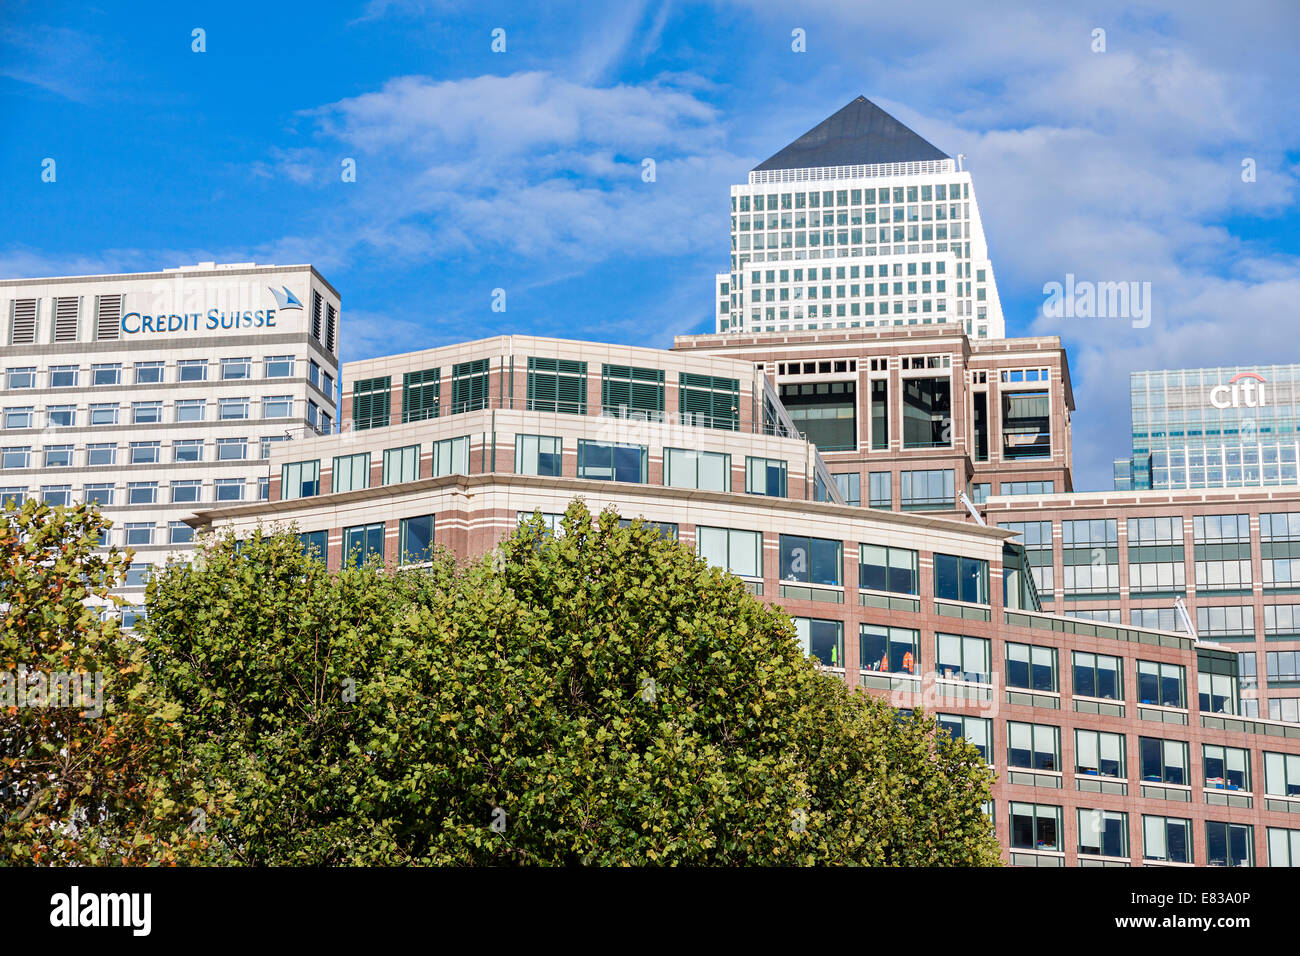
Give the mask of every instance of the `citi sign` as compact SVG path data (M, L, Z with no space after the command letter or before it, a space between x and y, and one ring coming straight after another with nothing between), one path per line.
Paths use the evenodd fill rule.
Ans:
M276 328L276 312L292 309L303 310L302 302L286 287L276 288L268 287L276 302L276 308L249 310L227 310L212 308L205 312L144 314L140 312L128 312L122 316L120 325L123 334L191 332L256 328Z
M1209 391L1209 399L1213 407L1220 409L1244 407L1251 408L1265 407L1268 403L1265 387L1266 381L1262 375L1252 372L1242 372L1232 377L1227 384L1216 385Z

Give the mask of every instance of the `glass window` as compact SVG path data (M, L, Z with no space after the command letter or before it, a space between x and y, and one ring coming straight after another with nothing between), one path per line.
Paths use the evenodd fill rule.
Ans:
M1247 590L1252 586L1249 523L1249 515L1242 514L1197 516L1193 518L1196 585L1198 590Z
M1238 680L1228 675L1199 672L1198 677L1198 703L1200 711L1208 713L1234 714L1238 712Z
M42 494L42 500L51 507L60 506L68 507L71 503L71 486L65 485L57 486L43 486L41 490Z
M1272 796L1300 797L1300 755L1264 752L1265 793Z
M1179 708L1186 707L1185 682L1185 668L1179 665L1138 660L1137 664L1138 680L1138 699L1140 703Z
M177 400L175 405L176 422L196 422L203 421L205 417L206 401L202 399L195 399L191 400Z
M183 481L172 481L171 486L171 497L173 503L191 503L200 501L201 482L197 480L185 480Z
M215 500L219 502L230 501L240 501L244 499L245 480L241 478L228 478L224 479L216 479L214 483Z
M955 486L953 469L940 470L906 471L901 473L901 506L903 510L948 510L956 506Z
M399 559L402 564L427 562L431 560L433 550L435 517L432 514L401 519L399 526Z
M1189 864L1194 862L1193 855L1191 831L1191 821L1187 819L1144 815L1142 819L1143 823L1143 854L1145 860Z
M1011 846L1016 849L1058 851L1062 849L1061 839L1062 829L1062 807L1013 802L1010 805L1010 816Z
M934 557L935 579L935 596L940 599L982 604L989 604L988 562L984 560L936 553Z
M293 401L292 396L267 396L262 398L262 417L267 419L292 417Z
M160 361L152 362L137 362L134 367L136 384L157 384L163 382L164 363Z
M73 445L58 445L56 446L45 446L44 451L44 467L72 467Z
M0 449L0 466L6 469L23 469L29 467L30 453L30 446L13 446Z
M203 359L178 361L178 382L192 382L205 381L207 377L207 360Z
M832 475L836 487L846 504L854 506L861 506L860 482L861 474L856 473L844 473Z
M314 496L320 493L320 460L312 460L282 464L281 500L286 500Z
M648 454L645 446L616 444L580 440L578 444L578 477L583 478L639 483L646 483Z
M822 665L837 668L843 666L843 623L839 621L794 617L797 638L804 653L815 657Z
M117 364L95 364L91 366L92 374L91 385L96 386L111 386L120 384L121 378L121 366Z
M1300 867L1300 829L1286 829L1269 827L1267 831L1270 867Z
M1205 788L1250 791L1250 771L1249 752L1245 749L1206 744L1203 748Z
M31 367L9 368L6 374L6 386L9 390L35 388L35 368Z
M312 557L321 562L326 560L328 541L328 531L315 531L298 534L304 555Z
M366 525L345 528L343 532L343 566L349 567L361 564L373 555L382 560L384 555L384 524L380 522Z
M50 388L76 387L78 376L78 366L70 365L66 366L50 366Z
M151 565L147 564L134 564L128 569L122 586L126 588L142 588L146 586L150 575Z
M1253 866L1253 826L1214 821L1206 821L1206 842L1207 866L1231 866L1238 867Z
M1037 771L1060 772L1062 768L1060 752L1060 729L1055 726L1008 721L1008 766Z
M94 443L87 445L87 465L92 466L110 466L116 463L116 445L109 443Z
M138 424L162 423L162 403L158 400L148 402L133 402L133 423Z
M1139 737L1140 779L1144 782L1183 785L1188 785L1190 781L1188 754L1188 746L1186 742L1145 737Z
M362 489L369 487L370 457L368 451L351 455L335 457L333 461L332 483L331 492L336 493Z
M146 523L127 523L125 527L125 544L132 547L153 545L154 524Z
M762 533L733 529L698 526L696 530L697 553L711 565L739 576L760 579L763 575Z
M951 383L948 377L940 378L904 378L901 382L903 397L902 405L903 443L904 449L951 447L952 429Z
M781 580L821 585L842 586L842 544L839 540L780 535Z
M169 544L181 544L192 543L194 536L194 529L183 521L171 521L169 524Z
M188 439L173 441L174 462L197 462L202 460L202 439Z
M562 438L553 436L525 435L516 435L515 472L518 474L557 477L562 475Z
M237 357L220 359L221 373L221 380L235 380L251 378L251 359L246 357Z
M216 440L217 460L222 461L245 460L247 456L247 438L220 438Z
M939 726L947 731L954 741L960 739L973 746L978 750L986 763L992 763L991 756L992 732L991 719L957 714L940 714L936 715Z
M936 635L937 654L935 672L942 678L977 683L991 683L991 643L989 639L940 633Z
M1008 686L1046 692L1057 692L1059 688L1058 677L1058 653L1056 648L1008 642L1006 646L1006 680Z
M859 586L863 589L913 595L919 594L918 552L908 549L862 544L860 548L859 569Z
M1078 850L1080 854L1097 855L1119 858L1128 856L1128 813L1080 808L1078 812L1079 844Z
M730 491L730 454L706 452L672 448L664 448L665 486L717 491Z
M401 482L416 481L419 477L419 464L420 446L416 444L398 448L386 449L383 454L382 482L386 485Z
M1077 729L1075 733L1075 770L1076 774L1107 777L1126 777L1125 741L1123 735L1119 734Z
M6 408L4 415L6 429L24 429L34 427L34 407L24 407Z
M1266 656L1266 672L1268 681L1290 683L1300 682L1300 651L1267 651Z
M238 397L236 398L223 398L218 400L219 416L220 420L241 420L250 418L250 403L248 397Z
M1074 695L1110 700L1123 700L1122 661L1119 657L1074 651L1073 653Z
M160 459L160 442L130 442L130 464L141 464L158 463Z
M874 508L888 510L892 509L892 474L888 472L870 472L869 477L869 507Z
M90 404L90 422L92 426L117 424L119 409L117 405L109 404Z
M896 674L918 675L920 666L919 643L919 630L863 623L859 629L860 657L860 670Z
M746 456L746 493L779 497L787 497L787 466L786 461Z
M281 356L268 356L265 360L265 378L286 378L293 377L295 361L293 355L283 355Z
M469 474L469 463L470 441L469 435L456 438L440 440L433 443L432 452L432 477L442 477L454 474Z
M87 503L94 503L103 506L111 505L113 501L113 494L114 486L110 484L87 484L83 489L83 500Z

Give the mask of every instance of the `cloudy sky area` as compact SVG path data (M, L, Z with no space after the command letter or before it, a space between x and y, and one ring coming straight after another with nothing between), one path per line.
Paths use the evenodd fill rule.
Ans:
M972 169L1011 335L1060 335L1068 345L1078 408L1074 422L1076 485L1109 488L1111 458L1127 453L1129 370L1299 360L1296 311L1300 298L1300 119L1294 87L1300 6L1290 2L1073 3L1052 11L1037 3L864 4L856 0L585 4L452 3L388 0L293 5L133 3L128 14L92 5L0 0L0 223L0 277L143 270L203 261L313 262L344 296L343 352L347 360L513 331L668 347L673 335L712 330L712 275L728 265L728 184L861 92ZM1042 316L1043 286L1070 273L1083 280L1151 282L1152 324L1141 329L1122 319L1050 319ZM57 182L40 182L43 158L56 159ZM807 53L791 52L792 29L806 30ZM207 53L191 52L193 28L206 30ZM507 312L490 310L495 287L507 289ZM491 52L491 32L506 30L506 53ZM643 158L656 160L656 182L641 181ZM343 159L355 159L357 182L341 181ZM1095 28L1106 30L1106 53L1091 50ZM1256 181L1241 181L1244 158L1255 160Z

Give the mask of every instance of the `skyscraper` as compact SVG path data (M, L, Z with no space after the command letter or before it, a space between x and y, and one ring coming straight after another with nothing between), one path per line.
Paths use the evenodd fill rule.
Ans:
M861 95L749 172L747 183L731 186L731 271L716 276L716 331L758 332L960 323L973 339L1005 337L1005 324L971 177L960 157L952 158Z
M1300 480L1297 469L1300 452L1300 388L1300 364L1287 364L1131 372L1132 456L1115 460L1115 490L1294 487Z

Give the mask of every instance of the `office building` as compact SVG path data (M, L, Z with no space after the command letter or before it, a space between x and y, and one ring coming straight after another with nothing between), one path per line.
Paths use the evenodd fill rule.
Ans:
M1132 455L1115 461L1115 490L1297 487L1300 482L1300 386L1300 364L1287 364L1137 372L1131 374Z
M1005 322L971 175L960 156L953 159L861 95L750 171L747 182L730 187L731 246L729 271L716 276L716 331L748 333L895 327L958 323L973 340L1005 337Z
M832 675L905 708L923 707L979 749L998 774L989 813L1008 862L1022 866L1300 865L1300 725L1242 714L1241 657L1232 646L1143 620L1136 625L1053 614L1040 601L1029 538L1021 528L978 523L968 515L863 507L845 502L815 444L800 435L771 382L777 370L730 356L509 336L345 365L344 431L272 448L270 499L203 509L191 523L247 535L257 528L294 527L307 550L334 567L373 554L396 566L419 567L438 544L467 559L486 554L535 511L554 529L572 498L647 523L742 579L753 594L788 611L799 644ZM1018 519L1036 496L990 497L984 512ZM952 354L966 363L978 348L957 341ZM901 381L902 363L893 355L890 382ZM928 357L935 341L921 339L912 348Z
M1183 600L1198 640L1223 647L1238 655L1243 715L1300 723L1300 493L1295 489L1257 489L1148 492L1121 491L1047 495L1034 498L991 497L983 506L987 523L1015 531L1023 543L1044 610L1113 624L1185 631L1174 601Z
M273 446L332 429L335 424L340 298L312 266L200 265L148 273L2 280L0 290L0 497L19 501L36 496L56 506L94 500L113 523L107 544L133 548L136 555L123 596L138 604L149 568L189 549L192 530L185 520L197 508L262 499L269 495L267 464Z
M767 375L796 427L816 444L846 501L890 510L966 513L957 496L964 491L977 504L990 494L1032 495L1072 491L1071 415L1075 407L1067 358L1058 337L973 340L956 323L914 328L822 330L800 334L735 332L676 337L673 350L747 359Z

